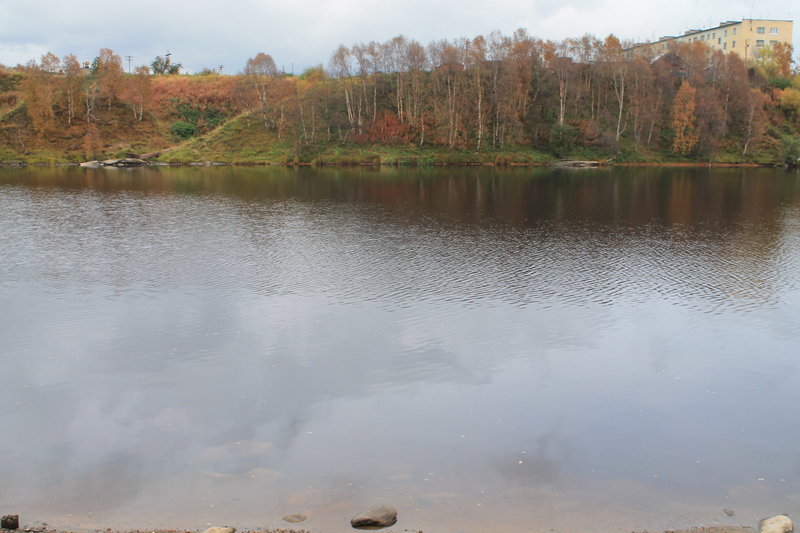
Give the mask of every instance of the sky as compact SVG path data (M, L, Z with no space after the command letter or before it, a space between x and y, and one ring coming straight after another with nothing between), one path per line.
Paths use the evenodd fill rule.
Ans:
M60 57L73 53L82 61L91 61L101 48L110 48L122 57L126 69L131 55L131 66L149 64L155 56L171 52L173 58L191 72L222 66L223 75L242 72L247 59L261 52L272 55L280 69L297 73L319 64L327 65L332 53L341 44L348 46L358 42L385 41L400 34L426 45L434 39L483 36L495 30L508 34L521 27L536 37L557 40L589 33L602 38L612 33L624 40L653 40L663 35L677 35L688 29L716 26L720 21L747 18L795 19L800 16L800 2L781 0L744 1L734 0L672 0L667 2L651 0L399 0L394 2L369 0L136 0L0 0L0 64L14 66L51 51ZM800 50L800 29L794 28L794 50Z

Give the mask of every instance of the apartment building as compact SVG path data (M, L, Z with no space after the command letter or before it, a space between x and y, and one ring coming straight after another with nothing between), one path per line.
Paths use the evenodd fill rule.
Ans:
M753 19L743 19L739 21L726 21L713 28L687 30L682 36L663 36L657 42L637 44L626 50L630 56L638 55L657 56L667 52L671 44L679 42L700 42L715 50L720 50L726 53L732 52L737 54L744 59L753 59L758 57L759 51L779 43L792 44L793 21L787 20Z

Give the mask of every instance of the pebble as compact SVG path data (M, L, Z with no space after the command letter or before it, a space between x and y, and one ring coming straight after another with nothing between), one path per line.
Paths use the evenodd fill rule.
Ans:
M793 533L793 524L791 519L784 515L778 515L776 516L762 520L760 524L760 533Z
M19 515L5 515L0 518L0 528L11 530L17 530L19 527Z
M306 515L302 514L291 514L284 516L282 519L287 522L293 523L297 523L305 521L308 517Z
M351 527L359 529L377 529L391 526L397 522L397 511L394 507L384 504L374 506L362 513L356 516L351 519Z
M207 529L206 529L204 533L234 533L236 532L236 528L232 527L224 526L226 527L211 527Z

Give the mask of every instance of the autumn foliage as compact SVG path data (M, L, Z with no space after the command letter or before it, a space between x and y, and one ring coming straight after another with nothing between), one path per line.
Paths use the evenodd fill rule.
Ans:
M683 154L688 154L694 149L698 142L698 136L695 111L696 109L696 91L688 81L684 80L681 85L675 96L672 108L672 127L674 132L673 151Z
M612 154L623 152L670 153L707 158L720 151L749 154L800 128L800 83L791 70L791 48L782 45L764 51L757 63L746 65L738 56L710 50L701 43L677 44L660 57L629 57L624 44L613 35L601 40L589 35L557 42L537 39L520 30L510 35L495 33L470 39L442 40L425 45L399 36L382 43L374 42L338 46L326 68L315 67L296 77L282 73L271 56L260 51L247 61L240 75L153 75L145 65L126 72L118 54L102 48L88 70L72 54L60 59L52 54L13 70L0 69L0 111L5 112L0 142L24 154L41 149L57 149L97 155L139 146L143 150L169 146L190 135L202 135L236 117L254 131L266 132L301 155L328 145L367 145L430 146L480 152L522 147L566 155L581 148Z

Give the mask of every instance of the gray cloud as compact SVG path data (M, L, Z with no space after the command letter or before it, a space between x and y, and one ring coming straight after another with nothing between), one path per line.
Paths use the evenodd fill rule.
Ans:
M104 0L30 0L0 11L0 63L14 65L50 51L62 56L71 52L88 61L104 46L122 55L132 55L134 64L148 64L155 55L169 51L191 71L223 65L227 74L241 71L247 58L261 51L269 53L288 70L294 62L296 72L319 63L326 64L337 45L372 40L384 41L400 33L427 44L429 40L486 34L496 29L508 34L521 26L541 38L557 39L591 33L601 37L613 33L624 39L652 39L664 34L676 34L688 28L713 25L721 20L747 17L794 18L798 8L781 0L765 0L755 9L745 2L709 1L699 6L689 0L677 0L670 3L628 0L569 0L557 3L516 0L497 0L491 4L474 0L406 0L398 2L382 2L375 0L303 0L292 2L273 0L238 0L225 3L208 1Z

